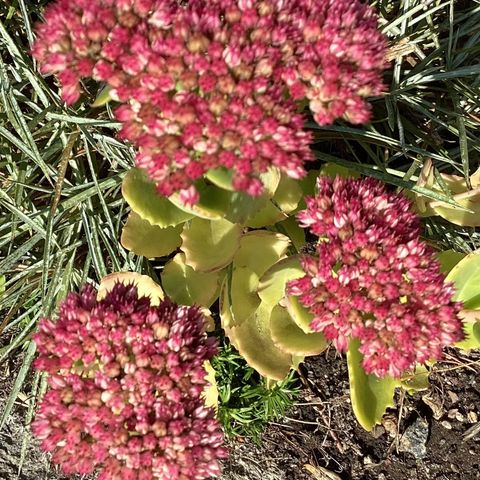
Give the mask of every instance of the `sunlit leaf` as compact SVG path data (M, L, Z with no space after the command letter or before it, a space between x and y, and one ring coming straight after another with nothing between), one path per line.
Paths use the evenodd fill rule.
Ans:
M230 340L250 366L266 377L277 380L283 380L288 374L292 366L293 359L291 355L279 349L274 343L271 337L270 324L270 308L264 309L261 305L254 314L239 325L231 327L227 333Z
M296 209L303 195L303 192L299 181L282 174L279 184L273 196L273 202L281 211L288 214Z
M394 392L398 382L391 377L380 378L373 375L367 375L362 366L363 355L359 352L359 341L353 338L350 342L347 358L350 386L350 394L352 407L358 421L363 428L368 431L372 430L375 425L380 422L387 408L394 407Z
M456 292L454 298L455 300L463 302L465 309L472 310L480 309L480 252L474 252L467 255L454 266L446 277L446 282L453 282L455 287Z
M464 350L476 349L480 348L480 310L463 310L460 314L463 321L463 325L465 336L464 340L456 343L455 346Z
M279 260L284 257L290 244L289 238L282 234L264 230L256 230L247 233L241 236L238 250L235 254L233 261L234 267L248 267L260 277L269 268Z
M146 220L143 220L139 215L132 211L129 216L122 232L121 243L124 247L138 255L144 256L148 258L160 257L168 255L177 249L182 244L181 233L183 228L182 224L172 227L161 228L157 225L153 225Z
M322 333L306 333L295 323L286 309L280 306L273 307L270 319L270 327L272 339L276 346L288 353L298 355L317 355L324 351L328 345Z
M288 236L296 250L298 252L306 245L305 230L299 226L298 222L294 216L291 216L277 224L278 230L284 233Z
M204 176L209 180L215 185L223 189L232 191L234 190L232 184L233 173L231 169L228 169L224 167L221 167L209 170Z
M239 247L242 230L240 226L223 219L209 221L204 219L196 218L185 224L183 231L181 235L183 241L182 248L186 258L186 263L197 271L208 272L220 269L232 262L233 258Z
M256 292L258 287L259 277L254 271L247 267L237 267L232 270L231 283L228 283L224 286L230 290L224 293L228 296L225 300L230 308L230 312L232 317L230 325L238 325L253 314L260 304L260 299Z
M360 175L356 172L346 167L332 163L327 163L321 166L320 174L328 176L332 178L340 177L349 178L359 178Z
M99 300L103 299L116 283L129 284L134 284L137 288L139 296L146 296L150 297L151 303L153 305L158 305L164 297L164 293L161 287L148 276L133 272L117 272L108 275L101 280L97 295L97 299Z
M446 275L451 271L453 267L459 263L466 255L465 253L457 252L453 250L447 250L437 254L437 258L440 263L440 268L442 272Z
M310 325L314 317L304 306L299 303L298 297L292 296L287 296L285 300L285 305L291 317L299 328L306 333L312 333Z
M207 383L203 392L202 397L206 406L218 410L218 400L219 396L217 384L215 376L215 372L209 360L204 361L204 366L206 373L205 379Z
M399 380L399 384L411 394L415 393L415 392L429 389L430 385L428 377L430 372L425 366L421 365L417 365L413 373L404 377Z
M166 264L161 276L163 288L168 296L178 304L187 305L192 305L197 304L209 308L218 296L220 283L222 280L224 273L219 271L207 273L197 272L191 267L185 263L185 254L179 253L170 261Z
M245 222L245 225L251 228L261 228L267 226L272 225L287 218L287 214L283 212L273 203L271 199L268 199L262 208L260 209Z
M178 208L168 199L160 195L156 190L155 184L149 180L146 173L142 169L134 168L127 173L122 184L122 193L125 199L132 209L135 212L142 218L148 221L153 225L157 225L163 228L178 225L193 217L193 215Z
M261 277L258 289L258 294L262 301L268 308L272 309L279 304L280 300L285 297L285 290L287 282L294 279L299 278L305 275L304 271L302 270L298 256L292 256L281 260L274 265Z

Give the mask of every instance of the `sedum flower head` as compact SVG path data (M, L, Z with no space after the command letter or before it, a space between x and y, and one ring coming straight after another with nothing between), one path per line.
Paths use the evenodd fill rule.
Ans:
M123 104L116 110L116 117L123 123L122 136L138 148L137 165L147 170L163 196L180 190L185 200L193 204L199 198L193 183L207 171L218 166L234 170L233 187L258 196L263 187L258 175L274 165L295 179L304 175L304 163L313 157L308 147L313 137L303 130L304 117L298 110L297 101L307 101L318 123L327 124L341 117L355 123L366 122L369 117L369 107L363 97L380 93L385 44L371 9L358 0L191 0L184 2L173 0L57 0L46 12L33 52L45 73L56 73L63 86L63 98L71 104L80 96L80 79L89 77L106 82L112 89L112 96Z
M202 394L206 384L204 362L216 353L216 342L204 334L204 319L198 308L178 306L166 300L153 307L148 297L138 297L136 286L117 283L103 300L96 301L97 291L88 285L78 294L70 293L61 306L58 322L43 318L35 338L40 353L35 367L49 373L49 391L45 396L32 426L33 433L41 439L43 449L53 453L53 460L68 474L85 474L100 470L99 480L202 480L219 473L218 459L226 456L222 433L212 408L205 407Z
M315 256L303 256L302 263L306 276L288 283L288 293L299 297L300 302L315 315L310 325L313 330L323 332L339 351L346 351L351 338L359 339L365 372L382 377L388 374L397 377L418 362L422 363L441 356L443 347L463 338L462 324L459 318L460 304L452 301L453 286L445 283L432 249L420 239L420 222L410 207L410 201L401 195L388 192L380 182L372 179L352 179L319 177L317 196L307 198L307 209L297 216L301 224L319 238Z

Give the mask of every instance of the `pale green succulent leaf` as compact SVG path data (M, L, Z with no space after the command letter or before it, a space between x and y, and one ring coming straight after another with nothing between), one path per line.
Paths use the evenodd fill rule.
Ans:
M270 320L270 328L273 342L281 350L291 354L308 356L317 355L324 351L328 345L322 333L305 333L294 321L287 310L278 305L272 309Z
M168 255L177 249L182 244L181 233L183 228L182 224L170 227L162 228L157 225L153 225L148 221L143 219L136 213L132 211L129 216L122 232L121 239L121 244L128 250L136 254L149 258L161 257Z
M465 335L465 339L461 341L456 343L455 346L464 350L476 349L480 348L480 310L479 309L475 310L462 310L461 315L463 322L463 327Z
M240 241L242 230L238 224L234 224L224 219L212 220L207 220L199 218L195 218L185 224L181 236L183 241L181 250L185 253L186 263L197 271L208 272L221 269L231 263L235 254L240 246Z
M178 208L168 199L160 195L156 190L155 184L149 180L145 171L138 168L134 168L127 172L122 184L122 193L125 199L133 211L138 214L141 218L148 221L153 225L157 225L163 228L178 225L193 217L193 215Z
M305 230L299 226L298 222L294 216L291 216L277 224L277 226L280 232L284 233L288 236L297 252L301 251L301 250L306 244Z
M296 209L303 195L303 192L299 181L291 178L284 174L282 174L279 184L273 196L273 201L280 211L288 214Z
M298 327L305 333L313 333L313 332L310 326L314 316L311 312L300 303L298 297L292 296L290 295L285 297L285 305L291 317Z
M234 257L233 262L234 267L247 267L256 273L259 277L263 275L267 269L273 265L279 260L284 257L290 244L289 238L282 234L266 230L255 230L242 235L239 242L239 248Z
M446 275L452 270L454 266L458 264L466 255L465 253L457 252L453 250L447 250L437 254L437 258L440 263L440 268L443 274Z
M232 317L232 325L238 325L251 316L257 309L260 304L260 299L256 292L258 287L259 277L254 271L247 267L237 267L233 269L231 280L231 285L227 284L230 288L228 299L227 301L230 302L230 310Z
M106 85L99 93L94 101L91 106L95 108L103 106L108 103L112 100L111 93L112 88L110 85Z
M185 254L179 253L171 260L166 264L161 276L162 284L166 294L175 302L182 305L198 305L209 308L218 297L220 285L224 275L223 271L209 272L211 273L198 272L185 263Z
M413 394L418 391L426 390L430 388L430 383L428 377L430 372L425 366L421 365L417 365L413 373L401 378L399 381L399 385L403 388L409 392L407 393Z
M467 255L454 266L446 277L446 282L453 282L455 289L454 299L457 301L463 302L465 309L470 310L480 309L480 252L476 251Z
M275 264L261 277L258 289L258 294L265 306L271 310L285 297L285 291L287 282L297 278L303 277L305 274L301 267L299 257L297 256L291 256L281 260Z
M262 375L271 379L278 380L283 380L288 374L293 365L293 360L291 355L278 348L274 343L271 336L270 325L270 315L271 311L269 308L265 309L260 306L255 313L239 325L233 326L227 330L227 334L230 340L250 366Z
M362 366L363 357L359 350L359 341L356 339L351 339L347 354L347 358L350 386L350 394L352 407L355 415L361 426L367 431L371 431L376 424L380 422L387 408L394 407L394 394L395 388L399 382L388 376L381 378L374 375L366 374Z

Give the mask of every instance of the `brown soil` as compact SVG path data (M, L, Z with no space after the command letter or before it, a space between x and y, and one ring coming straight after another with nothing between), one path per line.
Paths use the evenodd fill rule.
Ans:
M345 362L332 351L323 356L311 359L303 366L301 375L304 386L298 404L286 417L268 427L259 446L247 439L236 439L231 446L231 457L225 464L222 480L480 480L480 434L466 435L480 418L480 353L471 353L468 358L451 349L443 363L436 366L431 378L432 389L410 396L397 396L398 409L389 411L382 424L371 433L363 431L352 415L348 392L348 377ZM18 465L25 428L23 424L26 406L19 400L7 425L0 434L0 480L13 480L17 478ZM46 456L38 450L38 444L34 439L30 439L20 480L65 480L50 464ZM4 406L6 397L12 385L21 358L17 357L14 363L5 364L0 367L0 407Z

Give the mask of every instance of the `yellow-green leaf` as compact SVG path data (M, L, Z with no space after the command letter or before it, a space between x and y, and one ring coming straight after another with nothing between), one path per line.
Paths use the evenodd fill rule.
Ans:
M299 303L298 297L292 296L287 296L285 300L285 305L291 317L299 328L306 333L313 333L310 327L310 325L314 317L314 315L307 310L304 306Z
M149 277L135 272L117 272L108 275L101 280L97 295L97 299L99 300L103 299L116 283L129 284L134 284L137 288L139 296L149 296L152 305L158 305L164 297L164 293L161 287Z
M291 241L297 252L300 252L302 248L306 245L305 230L299 226L298 222L294 216L291 216L277 224L279 230L287 235Z
M455 300L463 302L465 309L472 310L480 309L480 252L477 251L469 254L456 264L449 273L446 278L446 282L453 282L455 287L456 292L454 298Z
M255 230L247 233L241 236L239 244L239 248L234 257L233 262L234 267L248 267L260 277L269 268L279 260L284 257L290 244L289 238L284 235L266 230Z
M272 309L279 304L280 300L285 297L285 290L287 282L294 279L302 277L306 274L302 270L298 256L292 256L281 260L274 265L261 277L258 289L258 294L265 305Z
M270 321L270 328L273 341L277 347L286 352L291 354L308 356L313 355L317 355L324 351L328 345L322 333L306 333L301 329L297 325L293 320L286 309L280 306L275 306L272 311Z
M372 430L375 425L380 422L387 408L394 407L394 392L398 382L393 378L388 376L381 378L371 375L366 374L362 366L363 355L359 352L359 341L353 338L350 342L347 358L350 386L350 394L353 411L358 421L363 428L368 431Z
M122 232L121 239L121 244L127 249L138 255L144 256L148 258L162 257L168 255L177 249L182 244L181 233L183 228L182 224L171 227L162 228L157 225L153 225L148 221L143 219L136 213L132 211L129 216Z
M178 225L193 217L193 215L178 208L168 199L157 193L155 184L149 180L145 171L138 168L133 168L127 173L122 184L122 193L125 199L132 209L135 212L143 219L148 221L153 225L157 225L163 228Z
M442 272L446 275L452 270L454 266L458 264L466 255L465 253L457 252L453 250L447 250L437 254L437 258L440 263L440 268Z
M280 211L288 214L296 209L303 195L302 188L301 190L300 182L289 177L284 174L282 174L279 184L273 196L273 201Z
M204 366L206 373L205 379L207 383L203 392L202 397L204 401L205 406L213 408L217 411L218 409L218 396L219 398L218 388L215 376L215 371L210 362L207 359L204 363Z
M209 221L201 218L195 218L185 224L183 231L181 235L183 241L182 248L186 258L186 263L197 271L206 272L218 270L232 262L233 258L239 247L242 230L240 226L223 219Z
M179 253L170 261L166 264L161 276L163 288L168 296L174 301L179 304L186 305L200 305L209 308L218 296L220 284L223 278L224 272L217 271L208 273L198 272L185 263L185 254Z
M464 340L456 343L455 346L464 350L476 349L480 348L480 310L464 310L460 312L463 321L463 325L465 336Z
M254 314L239 325L233 326L226 332L230 340L250 366L259 372L263 376L276 380L283 380L288 374L293 364L292 355L286 353L278 348L274 343L271 337L270 324L270 308L264 309L261 305Z
M91 105L93 108L100 107L108 103L112 100L111 93L112 88L110 85L106 85L100 92L92 105Z
M429 389L430 385L428 377L430 372L425 366L421 365L417 365L413 374L408 375L403 377L399 380L399 384L411 394L415 393L415 392Z

